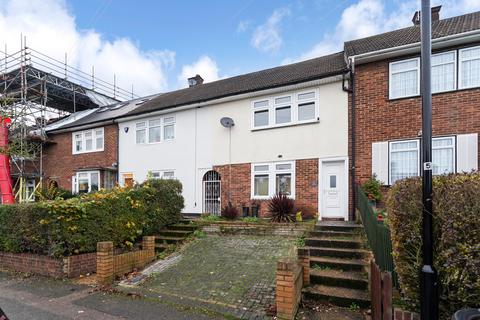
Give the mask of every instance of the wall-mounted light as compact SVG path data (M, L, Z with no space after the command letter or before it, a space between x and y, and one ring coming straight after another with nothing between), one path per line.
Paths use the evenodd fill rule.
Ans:
M129 129L129 127L124 127L125 134L126 133L128 133Z

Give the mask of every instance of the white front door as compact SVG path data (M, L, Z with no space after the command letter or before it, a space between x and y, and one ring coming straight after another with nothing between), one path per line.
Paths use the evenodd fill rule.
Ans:
M345 169L345 161L321 161L321 171L320 184L321 188L320 203L320 218L346 218L345 198L346 196Z

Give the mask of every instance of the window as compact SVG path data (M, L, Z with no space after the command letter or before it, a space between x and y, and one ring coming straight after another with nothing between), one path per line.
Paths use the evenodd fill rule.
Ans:
M393 184L397 180L413 176L419 176L419 140L410 140L408 141L399 141L390 143L390 184Z
M152 171L149 173L152 179L175 179L174 171L172 170L163 170L161 171Z
M459 50L459 66L460 70L459 81L460 81L459 88L461 89L466 88L470 88L480 86L480 46L476 47L464 49Z
M420 175L421 164L420 163L420 144L421 140L417 139L413 140L390 142L390 163L389 167L390 175L390 184L391 184L400 179ZM451 173L455 171L455 137L439 137L432 139L432 153L433 175L437 175Z
M136 125L136 144L154 143L158 143L164 140L173 140L175 136L175 117L170 116L170 117L151 119L152 120L137 122Z
M316 90L312 90L293 94L275 97L252 102L252 129L259 129L303 123L317 121L318 105L317 101L318 95Z
M98 129L88 130L73 133L73 137L72 150L73 154L87 153L89 152L104 151L104 128L96 128Z
M454 137L444 137L440 138L432 138L432 152L433 174L435 175L451 173L455 171L455 141Z
M127 187L133 187L134 184L133 173L124 173L122 174L123 182L124 186Z
M432 93L442 92L447 91L456 90L456 52L454 51L450 52L436 54L432 55L431 66L432 64L432 71L431 75L432 85Z
M36 183L35 179L27 179L26 182L26 200L27 202L31 202L35 201L35 197Z
M86 193L91 192L98 191L100 187L100 175L99 171L87 171L85 172L78 172L76 175L76 189L78 193Z
M255 198L265 199L273 196L279 193L285 194L294 198L294 185L295 177L294 172L295 162L282 162L280 163L252 164L252 197Z
M397 62L390 63L390 69L389 82L390 86L389 93L390 99L393 99L418 95L419 95L420 91L420 59L416 58Z

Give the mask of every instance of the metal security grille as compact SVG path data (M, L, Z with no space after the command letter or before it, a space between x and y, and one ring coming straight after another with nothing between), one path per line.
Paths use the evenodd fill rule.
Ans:
M212 214L216 215L220 215L221 207L221 178L219 173L213 170L209 170L211 171L206 172L203 178L203 197L204 201L203 212Z

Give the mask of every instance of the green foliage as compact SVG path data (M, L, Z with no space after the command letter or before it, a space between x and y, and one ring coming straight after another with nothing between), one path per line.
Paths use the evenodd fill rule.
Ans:
M381 183L377 178L375 174L371 177L361 186L367 196L369 200L374 200L378 202L382 200L383 196L381 192Z
M244 222L251 223L255 223L259 222L259 219L256 217L243 217L242 220Z
M454 311L466 307L477 307L480 299L480 173L471 173L469 174L454 174L435 177L433 186L434 226L435 247L434 252L434 264L438 271L440 283L440 306L442 319L449 319ZM422 255L421 251L422 241L421 235L422 213L422 183L421 178L410 178L397 182L390 190L387 202L388 214L391 230L393 250L395 263L403 298L412 309L419 309L419 271L422 264Z
M295 243L295 244L298 248L302 248L305 247L305 237L304 236L296 238Z
M27 252L57 256L61 256L96 251L96 243L102 241L112 241L116 247L131 247L139 237L154 233L166 225L174 223L181 219L181 211L183 207L183 198L181 194L181 184L175 180L155 180L130 188L115 188L109 191L104 190L65 200L59 198L52 200L29 204L0 206L0 251L19 252Z
M50 183L48 187L40 188L36 190L35 195L35 199L38 201L42 201L60 199L69 199L74 197L76 196L69 191L69 190L58 188L55 183Z
M201 220L207 222L211 222L220 221L221 219L220 217L215 215L209 214L205 215L202 215L200 219Z
M358 312L360 308L359 305L358 305L354 302L352 302L349 307L350 310L356 312L357 310Z
M204 238L206 237L206 233L204 231L200 230L195 230L193 233L193 237L198 238Z
M237 208L229 201L227 205L221 210L221 215L222 217L227 219L232 220L238 217L238 213L239 215Z
M277 194L273 196L268 205L271 216L271 222L291 222L295 221L295 217L294 210L295 204L294 200L290 198L284 194Z

